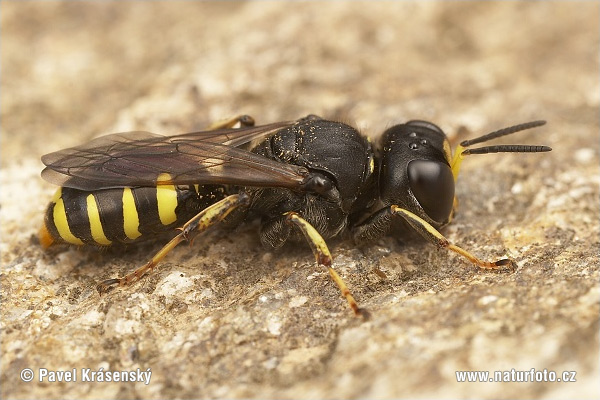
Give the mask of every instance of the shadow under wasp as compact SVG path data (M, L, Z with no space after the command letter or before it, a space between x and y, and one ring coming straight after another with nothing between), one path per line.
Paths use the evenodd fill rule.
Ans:
M97 286L101 294L116 285L127 285L139 279L158 264L179 243L193 239L197 234L226 219L228 224L240 223L248 218L260 218L260 240L266 247L277 248L289 240L306 238L319 264L325 266L353 311L359 315L360 310L345 283L332 267L332 257L324 240L341 235L350 236L357 244L385 236L397 221L403 220L428 241L461 255L481 269L516 269L514 261L504 258L491 262L481 260L466 250L448 241L438 230L451 222L456 207L455 186L463 158L468 155L501 152L544 152L552 150L546 146L518 145L496 145L474 148L469 146L542 125L546 121L534 121L509 127L463 142L452 152L448 139L441 129L430 122L415 120L389 128L381 135L375 150L368 138L349 125L310 115L302 119L255 126L252 117L240 116L213 126L208 130L173 136L163 136L146 132L127 132L104 136L82 145L45 155L41 158L46 167L42 172L42 178L61 186L48 207L40 234L40 243L46 248L55 243L107 246L117 243L133 243L178 228L179 232L144 265L123 277L104 281ZM260 143L249 150L244 148L256 141Z

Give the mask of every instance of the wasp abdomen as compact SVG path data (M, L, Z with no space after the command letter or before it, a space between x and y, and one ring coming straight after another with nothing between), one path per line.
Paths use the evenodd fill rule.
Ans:
M167 232L183 224L201 210L219 200L225 197L223 188L215 186L185 186L162 185L155 187L118 188L93 191L85 191L64 187L58 190L47 209L43 226L40 231L40 241L45 248L55 243L66 243L78 245L90 245L107 246L117 243L129 243L150 238L159 233Z

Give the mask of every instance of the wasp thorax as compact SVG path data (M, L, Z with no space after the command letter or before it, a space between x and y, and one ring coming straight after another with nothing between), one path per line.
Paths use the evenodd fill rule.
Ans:
M340 195L338 190L332 180L328 178L324 175L319 173L311 173L310 177L306 182L304 186L305 190L318 194L329 200L340 202Z

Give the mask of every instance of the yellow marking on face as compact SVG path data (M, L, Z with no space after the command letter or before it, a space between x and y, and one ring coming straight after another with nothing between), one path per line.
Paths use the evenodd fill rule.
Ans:
M89 194L86 199L87 205L88 218L90 223L91 235L95 242L102 245L109 245L112 243L106 236L104 232L102 224L100 219L100 215L97 203L95 198L93 194Z
M58 232L62 239L68 243L79 245L83 245L84 244L82 240L73 235L68 224L66 212L63 199L62 198L58 198L55 203L53 211L53 220Z
M464 155L462 154L465 149L462 145L458 145L453 156L451 164L450 164L453 175L455 182L457 181L459 172L460 171L460 167L464 157Z
M124 188L123 193L122 201L123 205L123 227L125 235L130 239L134 240L142 235L139 231L139 217L135 203L134 197L132 192L130 188Z
M169 225L177 220L177 216L175 211L178 204L177 199L177 192L174 185L157 185L157 202L160 221L164 225ZM167 182L171 180L171 175L164 173L158 176L157 182Z
M369 161L369 172L372 173L374 172L375 166L375 162L373 157L371 157Z
M448 140L446 138L443 143L443 149L444 155L446 160L450 163L452 159L452 151L451 146Z

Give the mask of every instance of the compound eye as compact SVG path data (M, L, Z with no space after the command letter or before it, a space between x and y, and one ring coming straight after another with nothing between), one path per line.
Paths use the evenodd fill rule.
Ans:
M414 160L409 162L407 169L408 171L409 184L412 192L427 215L436 222L442 223L446 222L452 210L454 198L454 179L450 167L442 162L426 160Z

